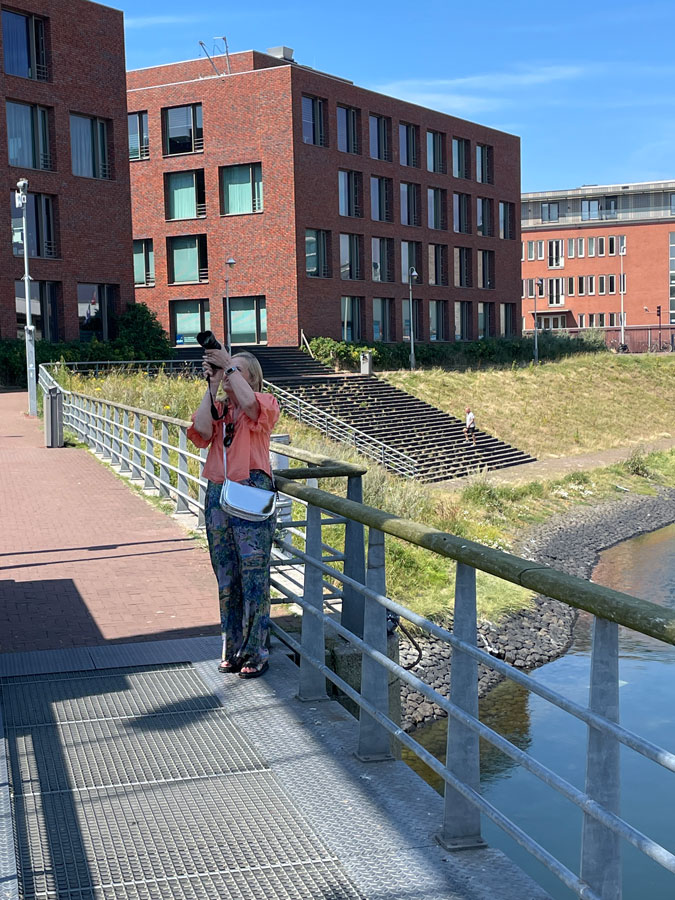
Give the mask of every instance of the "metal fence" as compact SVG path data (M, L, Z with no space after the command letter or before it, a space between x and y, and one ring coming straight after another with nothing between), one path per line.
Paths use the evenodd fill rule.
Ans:
M364 470L294 448L277 446L277 452L310 464L293 470L278 460L277 483L285 503L273 564L272 582L278 592L303 608L300 638L272 626L300 658L299 695L304 701L325 698L327 679L360 707L358 756L373 760L389 758L391 736L414 753L445 782L444 816L439 825L438 841L449 850L483 846L480 814L492 820L584 900L619 900L621 896L621 844L627 842L675 876L675 855L623 819L619 811L620 783L619 750L622 745L675 774L675 754L619 725L618 629L620 625L675 646L675 612L547 567L363 505L361 479ZM476 578L477 569L594 615L589 706L580 705L477 647ZM203 521L204 480L189 467L204 460L187 449L186 422L77 394L63 393L65 426L121 472L175 500L178 509L193 508ZM478 663L486 665L584 723L588 729L585 787L583 791L478 720ZM577 806L583 813L579 874L570 869L480 794L480 737ZM386 593L385 534L453 560L457 563L453 631L443 628L390 599ZM452 647L452 676L449 700L387 656L387 613L402 618ZM391 674L446 711L449 717L446 765L423 748L389 716L388 681ZM338 635L361 652L361 692L330 669L325 663L326 631ZM318 478L344 476L348 479L347 498L315 488ZM344 550L323 541L324 526L344 525ZM42 366L39 381L46 391L56 384ZM291 503L303 512L300 519L291 519ZM342 608L339 620L333 615L336 603Z

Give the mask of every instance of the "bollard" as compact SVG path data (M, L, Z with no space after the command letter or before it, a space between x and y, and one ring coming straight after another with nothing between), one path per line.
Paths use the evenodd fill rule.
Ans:
M60 390L56 387L50 387L43 397L44 417L45 447L52 448L64 447L63 430L63 396Z

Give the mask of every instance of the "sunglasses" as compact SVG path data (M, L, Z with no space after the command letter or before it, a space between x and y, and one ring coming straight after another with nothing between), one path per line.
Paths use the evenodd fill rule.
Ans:
M227 423L224 427L224 433L223 442L225 448L229 447L233 442L235 427L235 423Z

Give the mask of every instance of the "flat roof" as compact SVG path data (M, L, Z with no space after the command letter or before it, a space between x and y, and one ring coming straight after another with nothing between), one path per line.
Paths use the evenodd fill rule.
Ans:
M598 184L590 184L565 190L527 192L521 193L521 200L536 199L551 197L567 197L576 195L581 196L601 193L605 194L620 193L624 191L653 190L675 190L675 180L659 180L632 183Z

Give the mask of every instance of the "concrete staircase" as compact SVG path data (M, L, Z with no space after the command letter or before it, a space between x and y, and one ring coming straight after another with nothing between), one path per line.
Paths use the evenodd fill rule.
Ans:
M484 468L493 470L531 462L534 458L480 430L476 431L476 448L463 437L463 421L440 410L373 376L337 374L295 347L247 347L259 360L263 369L265 380L394 449L414 459L417 476L425 482L436 482L463 476Z

